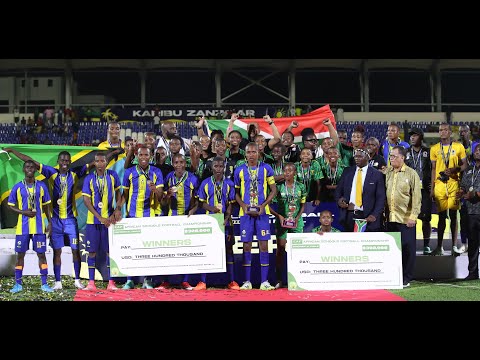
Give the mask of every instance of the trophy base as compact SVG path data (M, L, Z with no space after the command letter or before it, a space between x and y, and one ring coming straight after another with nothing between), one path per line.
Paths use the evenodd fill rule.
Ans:
M282 224L282 227L287 228L295 228L297 227L297 223L296 220L293 220L285 219Z
M252 214L258 214L260 211L260 207L252 205L249 205L247 208L247 213Z

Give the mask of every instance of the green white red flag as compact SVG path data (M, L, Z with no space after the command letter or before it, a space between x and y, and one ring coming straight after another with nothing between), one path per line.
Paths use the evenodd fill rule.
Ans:
M301 131L306 128L312 128L319 139L324 138L329 136L328 128L323 124L323 120L329 118L336 129L335 117L328 104L309 113L300 116L276 118L271 118L273 119L281 135L294 120L300 125L298 127L293 129L292 131L295 137L295 142L301 142ZM247 138L247 129L250 124L255 122L258 123L260 130L260 134L264 135L267 138L272 138L273 136L271 128L263 118L249 119L239 119L234 122L234 130L239 130L244 138ZM221 120L206 120L206 123L209 136L212 130L222 130L226 137L229 119L223 119Z

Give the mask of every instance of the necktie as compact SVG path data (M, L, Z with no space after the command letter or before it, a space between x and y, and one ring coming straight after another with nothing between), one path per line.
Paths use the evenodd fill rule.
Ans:
M362 169L360 168L358 168L356 183L356 191L355 204L359 207L363 206L362 205Z

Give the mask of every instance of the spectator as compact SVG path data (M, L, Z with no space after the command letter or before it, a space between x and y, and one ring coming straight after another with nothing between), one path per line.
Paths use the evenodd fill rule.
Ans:
M18 124L20 119L20 115L19 111L17 107L15 107L14 110L13 115L14 113L14 123L17 124Z

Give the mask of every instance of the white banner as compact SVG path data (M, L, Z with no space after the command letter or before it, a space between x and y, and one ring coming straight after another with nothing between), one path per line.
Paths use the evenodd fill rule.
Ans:
M109 226L110 267L111 277L184 274L226 272L224 225L224 214L214 214L212 215L172 216L133 218L125 218L115 225Z
M366 289L403 289L403 281L400 233L367 232L345 233L325 233L321 235L314 233L288 233L287 237L288 265L288 290L343 290Z

